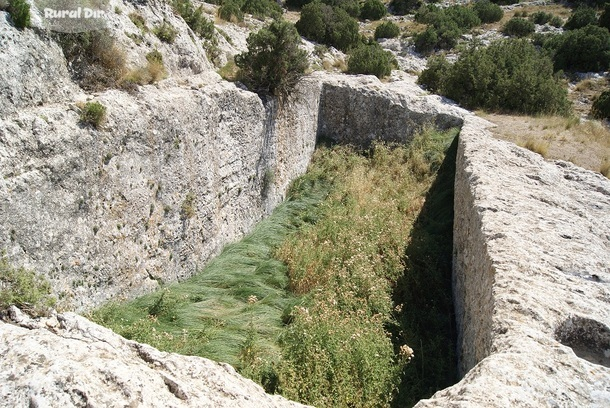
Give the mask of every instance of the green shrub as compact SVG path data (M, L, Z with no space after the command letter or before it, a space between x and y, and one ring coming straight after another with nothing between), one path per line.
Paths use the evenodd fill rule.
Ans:
M455 21L447 18L443 18L436 20L434 26L429 27L424 31L414 36L414 43L416 51L423 54L427 54L436 49L451 49L457 45L457 42L462 32L457 25Z
M397 69L398 65L395 58L392 53L383 49L380 45L375 42L371 42L367 44L362 44L357 47L349 54L348 67L348 72L354 74L371 74L381 78L390 75L392 68Z
M543 40L543 47L549 51L553 59L555 70L581 71L585 72L596 71L606 71L610 66L610 34L608 29L597 26L589 25L581 29L571 30L555 36L547 37Z
M353 18L344 10L340 8L327 5L319 1L315 1L304 6L301 12L301 16L296 25L299 34L311 40L336 47L344 52L358 43L360 38L358 22Z
M532 44L525 40L503 40L491 44L489 47L477 47L473 46L462 53L455 64L448 67L445 63L437 62L429 68L432 72L424 71L420 77L420 83L439 89L440 93L457 101L464 106L471 109L483 108L493 111L506 111L530 114L568 114L570 105L567 96L567 90L558 78L554 76L552 62L549 57L539 52ZM439 82L438 78L442 73L444 77ZM431 81L430 85L425 81Z
M313 0L286 0L285 3L287 7L300 9L301 8L312 1Z
M360 18L364 20L364 19L373 20L379 20L385 15L387 11L384 4L379 0L366 0L363 4L360 11Z
M55 297L51 293L51 287L48 281L43 277L31 271L24 268L16 268L10 265L3 254L0 258L0 309L5 309L12 305L14 305L34 315L40 315L45 314L47 310L55 305L56 301Z
M30 26L30 5L24 0L9 0L8 7L8 11L15 26L16 27L21 29L26 28Z
M278 18L282 15L282 10L278 3L273 0L246 0L241 8L242 12L247 13L259 18L269 17Z
M606 90L596 97L592 105L591 112L591 116L600 119L610 119L610 90Z
M600 16L598 21L598 25L601 27L608 28L606 29L610 30L610 3L607 3L605 6L603 11Z
M218 11L218 16L222 19L226 21L235 22L243 22L244 18L243 12L241 10L239 5L236 1L232 0L225 0L222 4Z
M249 51L235 56L235 63L240 69L240 75L242 79L251 90L281 96L287 94L303 74L308 66L307 55L304 50L298 49L301 39L296 29L291 23L280 20L275 20L269 26L249 35L247 42Z
M438 46L439 40L438 33L433 27L429 27L422 32L415 35L413 40L416 51L425 55L430 54Z
M456 23L459 29L465 32L477 26L481 25L481 20L478 16L476 10L471 7L456 5L447 8L443 10L444 13L448 18Z
M357 19L360 14L360 4L359 0L321 0L326 4L331 6L334 8L338 8L342 9L347 12L348 15L352 17Z
M579 6L571 15L564 25L564 29L571 30L582 28L590 24L597 25L598 21L595 9L587 6Z
M423 3L423 0L392 0L389 6L391 13L397 15L404 15L414 11L420 8Z
M554 16L553 14L544 12L545 11L538 11L533 14L529 17L532 22L539 25L543 25L549 22Z
M533 22L528 20L524 18L517 18L513 17L503 27L502 31L507 35L518 37L525 37L533 34L535 30L535 26Z
M154 62L163 63L163 57L161 53L156 49L152 51L148 53L147 52L146 58L148 62Z
M504 14L502 8L489 0L480 0L475 2L473 6L474 10L482 23L491 23L496 22L501 20Z
M162 41L169 44L173 43L177 35L177 31L171 24L164 20L161 26L157 27L153 30L154 34Z
M80 117L80 121L84 123L92 126L97 129L99 129L105 120L106 116L106 107L96 100L95 102L87 102L81 111Z
M427 60L427 68L422 72L418 78L418 84L424 85L427 90L434 93L437 93L441 91L443 87L443 80L447 77L451 67L451 65L444 56L434 56Z
M558 28L562 27L563 25L564 24L562 19L558 16L554 16L550 19L549 24L552 26Z
M399 26L391 21L388 21L383 23L376 27L374 35L374 39L385 38L394 38L399 36L400 32Z
M190 28L200 37L206 40L212 40L214 37L214 23L204 16L202 5L196 9L190 0L173 0L174 7L177 12L185 21Z

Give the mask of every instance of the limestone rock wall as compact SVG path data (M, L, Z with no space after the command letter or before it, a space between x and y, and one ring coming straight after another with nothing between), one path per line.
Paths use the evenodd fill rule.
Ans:
M561 161L547 163L538 155L509 143L493 139L480 125L474 125L467 119L460 135L456 169L454 241L454 293L458 328L460 335L458 352L463 379L456 385L438 392L429 400L420 401L417 407L504 407L508 406L583 407L604 407L610 404L610 181L600 175Z
M17 308L11 308L8 323L0 321L0 355L2 359L0 374L0 406L16 408L27 407L163 407L251 407L256 408L305 407L276 395L267 395L259 385L238 375L233 367L202 358L161 352L147 345L127 340L106 329L72 313L54 315L48 318L35 320L23 315Z

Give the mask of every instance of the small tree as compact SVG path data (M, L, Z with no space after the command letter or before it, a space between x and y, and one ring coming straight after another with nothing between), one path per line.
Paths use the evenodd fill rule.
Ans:
M601 119L610 119L610 90L606 90L599 95L594 101L591 110L591 115L596 118Z
M311 40L336 47L341 50L346 51L350 48L358 43L360 36L358 22L353 18L342 8L330 6L319 1L314 1L304 6L301 12L301 16L296 25L298 32L305 37Z
M375 20L379 20L385 15L387 11L384 4L379 0L366 0L362 6L360 13L360 18L362 19Z
M375 39L384 38L395 38L400 34L400 30L399 26L391 21L387 21L376 27L374 35Z
M243 12L241 10L239 5L236 1L232 0L225 0L222 4L218 11L218 16L222 19L226 21L235 22L242 22L244 18Z
M307 55L304 50L298 49L301 39L296 29L291 23L281 20L275 20L268 26L255 33L250 34L247 40L248 51L235 56L235 63L240 69L241 78L251 90L281 96L287 94L304 73L308 66Z
M502 30L505 34L512 36L521 37L525 37L534 33L535 29L535 24L531 21L524 18L517 18L513 17L505 24Z
M348 65L348 72L354 74L371 74L381 78L390 75L392 69L398 67L396 60L392 53L383 49L380 45L375 42L371 42L367 44L362 44L355 48L349 56Z
M595 9L585 6L579 6L572 14L564 25L564 29L571 30L578 29L586 26L590 24L597 25L598 21Z
M555 70L559 70L582 71L586 72L607 70L610 66L610 34L608 29L597 26L589 25L580 29L572 30L547 38L543 43L543 47L550 51L554 62Z
M476 13L480 19L482 23L491 23L496 22L501 20L504 14L502 8L488 0L480 0L475 2L473 8Z

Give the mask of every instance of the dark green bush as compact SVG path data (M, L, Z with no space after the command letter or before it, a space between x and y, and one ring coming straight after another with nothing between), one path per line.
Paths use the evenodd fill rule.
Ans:
M358 43L360 38L358 22L354 19L344 10L340 8L330 6L319 1L315 1L304 6L301 12L301 16L299 20L296 24L296 28L301 35L311 40L336 47L341 50L346 51L350 48Z
M30 26L30 6L27 1L23 0L9 0L8 5L8 11L11 16L13 23L18 28L26 28Z
M161 26L158 27L153 30L154 34L162 41L171 44L173 43L177 35L177 31L171 24L164 20Z
M390 75L392 69L399 68L396 60L392 53L383 49L380 45L375 42L370 42L367 44L361 44L350 52L348 63L348 73L357 74L369 74L374 75L380 78Z
M95 102L87 102L83 108L80 115L80 119L82 123L88 124L92 126L97 129L99 129L105 120L106 116L106 107L96 100Z
M444 9L444 14L450 19L455 22L460 30L465 31L469 30L477 26L481 25L481 20L478 16L476 11L472 8L458 5Z
M451 49L457 45L457 42L462 32L454 21L450 19L444 18L437 21L433 26L429 27L424 31L414 36L414 43L416 51L423 54L427 54L436 49Z
M379 0L366 0L363 4L360 11L360 18L364 20L364 19L373 20L379 20L385 15L387 11L384 4Z
M610 3L607 3L604 8L604 9L599 18L598 23L599 27L604 27L610 30Z
M553 14L542 11L538 11L533 14L529 17L532 22L539 25L543 25L551 21L551 20L554 16Z
M595 9L587 6L579 6L572 14L564 25L564 29L571 30L578 29L586 26L590 24L597 25L598 21Z
M606 90L599 95L593 102L591 112L591 116L600 119L610 119L610 90Z
M558 16L554 16L550 19L549 24L552 26L558 28L562 27L563 25L564 24L562 19Z
M387 21L376 27L374 34L374 39L385 38L394 38L399 36L400 30L399 26L391 21Z
M218 16L222 19L226 21L235 22L242 22L244 18L243 13L239 5L236 1L232 0L225 0L222 4L218 11Z
M273 0L246 0L241 8L242 12L246 13L251 14L256 17L261 18L267 17L278 18L282 15L282 8Z
M568 31L561 34L546 38L543 42L543 47L550 52L554 62L555 70L580 71L588 72L591 71L602 71L607 70L610 66L610 34L608 29L597 26L589 25L584 28Z
M30 5L24 0L9 0L8 11L15 26L22 29L30 26Z
M285 4L286 4L287 7L300 9L301 8L312 1L313 0L286 0Z
M482 108L494 111L505 111L532 114L568 114L570 105L567 96L567 90L558 78L554 76L552 62L549 57L541 53L527 40L503 40L491 44L489 47L471 47L462 53L455 64L448 66L445 62L436 61L419 78L422 84L438 90L442 94L451 98L470 109Z
M418 79L418 84L424 85L427 90L434 93L439 93L442 89L444 80L448 75L451 65L444 56L433 56L427 60L427 67L420 75Z
M418 9L422 6L423 2L422 0L391 0L389 7L392 14L399 15L404 15L414 11Z
M269 26L249 35L247 42L249 51L235 56L235 63L240 69L240 76L243 81L251 90L281 96L286 95L302 75L308 67L307 54L304 50L298 49L301 39L296 29L291 23L280 20L275 20Z
M533 34L535 30L535 26L533 22L528 20L524 18L519 18L513 17L505 24L502 30L505 34L512 36L521 37L525 37Z
M501 20L504 14L502 8L489 0L479 0L474 3L473 8L482 23L491 23L496 22Z
M416 51L425 55L429 54L437 48L439 41L438 35L436 29L429 27L422 32L415 35L413 40Z
M24 0L9 0L8 5L8 11L11 16L13 23L18 28L26 28L30 26L30 5Z
M326 4L331 6L334 8L340 8L346 11L351 17L356 18L360 17L360 2L357 0L321 0Z

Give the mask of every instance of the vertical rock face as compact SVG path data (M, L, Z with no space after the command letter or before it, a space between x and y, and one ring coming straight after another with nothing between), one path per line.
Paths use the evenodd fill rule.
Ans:
M124 339L111 331L72 313L51 316L45 319L33 320L24 315L14 307L10 312L11 324L0 321L0 355L2 359L0 370L0 406L7 407L145 407L207 407L298 408L304 406L274 395L267 395L259 385L238 375L231 366L196 357L161 352L149 346Z
M533 406L566 407L579 406L604 407L610 404L610 180L565 162L546 162L538 155L509 143L493 139L484 129L474 126L467 119L460 135L456 172L454 237L454 285L457 321L460 335L459 349L461 382L419 403L419 407L446 406L482 407Z

